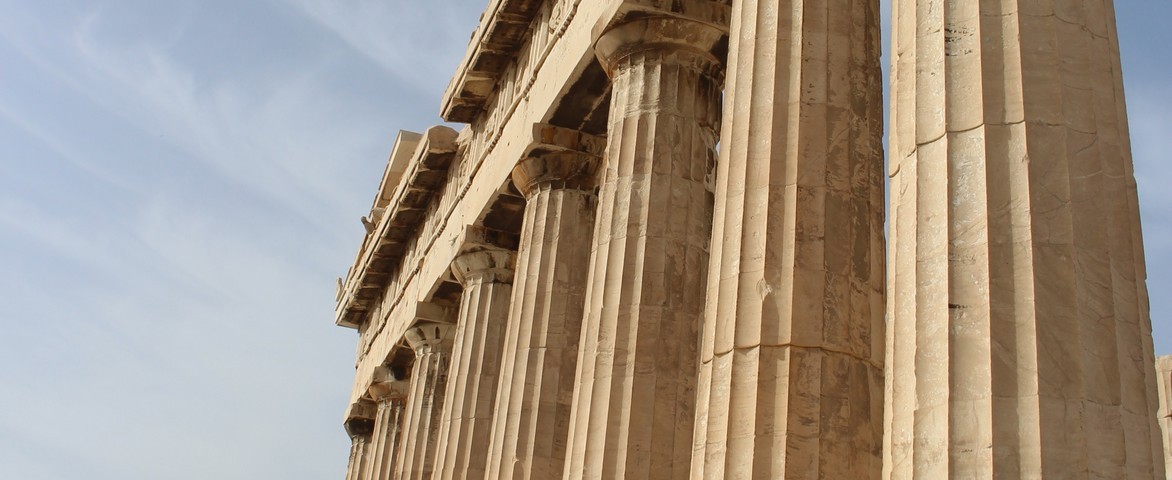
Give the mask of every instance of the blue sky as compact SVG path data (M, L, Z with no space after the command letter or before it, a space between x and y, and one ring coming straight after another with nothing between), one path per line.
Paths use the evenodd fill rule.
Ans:
M397 129L421 130L438 122L439 98L461 56L486 0L204 0L0 0L0 479L314 479L341 477L349 448L340 421L352 378L356 334L333 325L334 281L349 266L363 231L358 219L368 209ZM1172 15L1172 1L1119 2L1119 17L1137 175L1140 183L1157 351L1172 354L1172 167L1166 157L1172 149L1172 35L1164 24Z

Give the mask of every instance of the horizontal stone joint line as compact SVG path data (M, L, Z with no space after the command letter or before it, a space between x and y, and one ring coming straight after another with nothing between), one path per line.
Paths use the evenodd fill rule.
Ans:
M802 350L816 350L839 355L859 360L869 364L873 364L870 358L862 357L854 353L848 352L838 349L824 347L803 345L791 343L768 344L763 343L748 347L734 347L731 349L713 352L713 360L705 360L700 363L706 365L710 364L718 357L722 357L738 351L742 352L767 348L788 348Z

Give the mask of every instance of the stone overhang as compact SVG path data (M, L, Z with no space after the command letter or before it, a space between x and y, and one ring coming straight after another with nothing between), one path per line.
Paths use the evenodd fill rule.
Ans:
M419 225L425 218L425 212L433 196L443 185L449 168L455 156L457 133L451 128L440 126L428 129L419 140L410 161L403 171L402 180L389 196L381 192L377 197L375 210L383 209L381 219L371 226L357 260L343 285L336 311L336 325L357 329L363 321L363 317L374 301L381 297L388 281L401 261L406 246L412 239ZM394 159L401 156L402 152L394 152L382 188L388 188L393 175ZM385 199L384 207L378 206Z

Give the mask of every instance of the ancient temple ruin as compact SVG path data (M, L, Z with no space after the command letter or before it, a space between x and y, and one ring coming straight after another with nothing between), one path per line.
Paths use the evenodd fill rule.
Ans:
M399 134L365 226L368 234L339 290L336 322L359 332L355 382L344 424L353 442L347 479L720 479L1163 478L1165 469L1136 190L1130 153L1112 1L1108 0L895 0L889 153L885 168L879 0L491 0L442 102L441 117L468 126Z

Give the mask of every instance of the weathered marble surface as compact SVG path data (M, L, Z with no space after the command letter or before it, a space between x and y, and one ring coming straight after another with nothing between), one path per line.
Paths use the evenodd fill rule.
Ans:
M434 471L441 415L448 375L454 330L452 325L423 322L407 331L404 337L417 356L412 371L403 423L404 432L394 467L394 480L430 480Z
M1164 461L1166 475L1172 471L1172 451L1172 355L1167 355L1156 358L1156 366L1158 401L1159 406L1157 415L1161 433L1164 452Z
M717 173L712 253L707 288L692 478L718 479L821 478L877 479L881 473L883 385L884 300L883 173L879 6L876 0L797 1L748 0L734 2L721 152Z
M690 457L699 323L704 309L704 283L711 230L712 194L708 187L714 164L723 64L715 49L726 33L713 26L685 20L651 17L619 25L602 34L595 49L613 81L606 164L602 177L569 438L566 479L637 478L656 479L687 478Z
M488 462L488 448L494 416L493 406L501 371L501 358L508 318L516 258L515 252L499 249L486 249L462 254L453 260L452 273L464 288L461 301L438 438L435 479L482 479L495 477L486 473Z
M1155 420L1156 405L1151 334L1135 186L1129 148L1113 8L1111 0L969 2L957 0L898 0L894 7L891 166L888 400L886 478L1162 478L1163 458Z
M515 167L512 181L525 196L527 204L522 229L513 299L502 369L502 380L495 405L497 414L490 451L490 477L513 479L550 479L559 477L564 469L571 408L597 198L593 191L605 139L542 125L532 153Z
M384 367L377 370L369 391L377 406L377 411L374 422L374 427L369 444L369 460L362 476L362 480L387 479L392 477L399 445L402 437L406 397L409 393L410 381L396 378L389 368Z
M351 446L346 475L346 480L360 480L370 478L366 472L369 468L371 453L370 445L374 428L375 406L368 402L362 402L351 406L350 415L344 423L347 434L351 440Z

